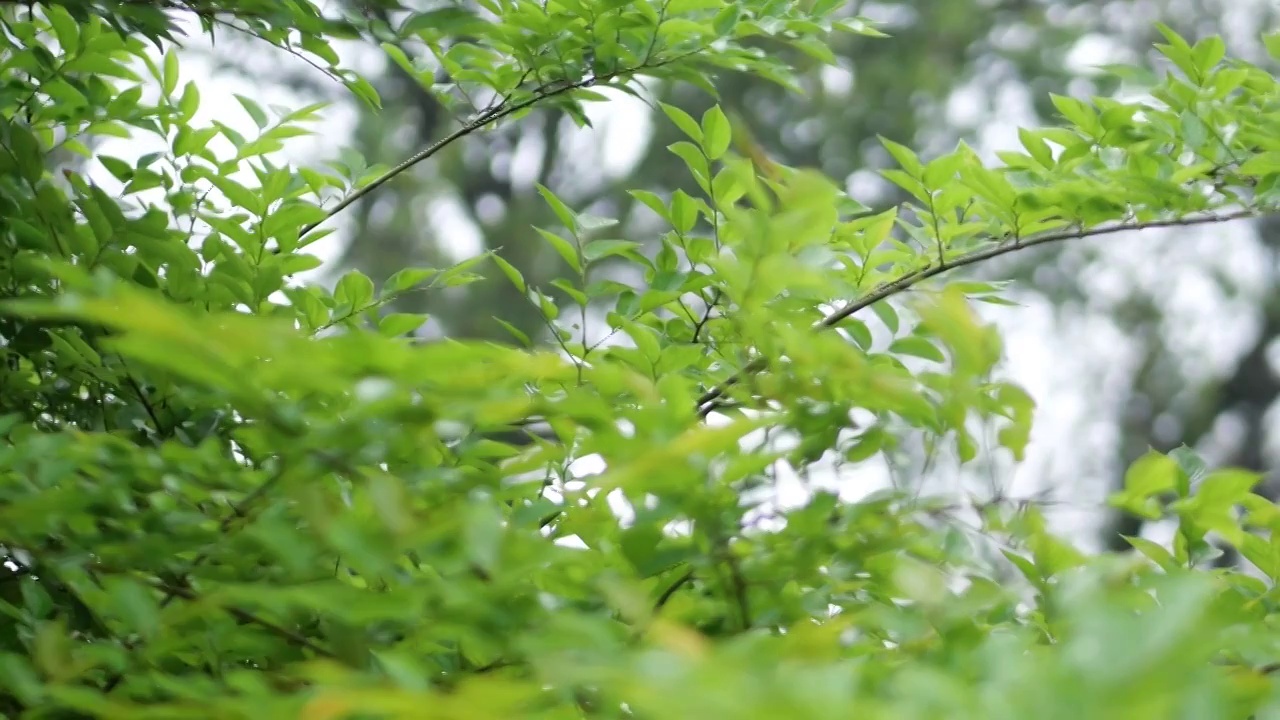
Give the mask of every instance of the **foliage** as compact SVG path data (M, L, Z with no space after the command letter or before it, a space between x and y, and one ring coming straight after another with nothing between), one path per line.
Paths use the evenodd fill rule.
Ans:
M347 243L336 266L359 268L379 282L404 265L449 263L462 225L485 249L497 249L532 282L543 286L563 272L553 253L540 243L509 243L531 226L554 221L531 182L552 186L572 206L622 221L612 233L626 233L649 251L655 231L651 214L624 191L639 189L668 193L688 181L664 147L684 138L652 101L668 102L698 116L714 101L736 122L735 145L754 137L762 149L790 164L819 169L836 180L879 187L877 204L906 199L874 173L893 162L874 137L884 133L908 145L939 149L973 133L945 111L950 93L988 88L989 97L1014 77L1052 87L1083 82L1062 58L1081 36L1095 31L1127 38L1130 32L1104 18L1117 14L1112 0L1055 0L1051 3L991 3L978 0L945 0L920 13L916 2L892 0L867 6L893 35L893 42L865 42L862 36L845 34L827 38L829 52L821 62L799 51L770 46L768 51L795 66L794 83L804 91L803 97L750 73L717 74L714 99L686 83L662 81L644 83L649 106L629 99L615 105L589 141L568 119L542 110L528 121L500 128L438 157L429 169L382 191L378 202L359 205L345 219L355 234L377 236L378 243ZM370 159L393 162L442 135L449 116L434 97L449 90L446 83L425 88L397 65L392 65L369 79L388 100L380 110L362 112L352 143ZM444 299L427 295L407 296L394 305L401 311L433 313L432 332L463 338L506 338L493 314L540 341L545 339L540 320L510 285L490 280L472 284ZM1023 53L996 39L1009 35L1034 36ZM1129 41L1146 48L1154 31L1147 19L1138 19L1135 28L1144 38ZM448 227L439 213L422 213L423 203L449 208ZM1201 16L1179 13L1179 27L1198 27ZM274 82L296 87L298 78L273 76ZM261 75L243 67L244 76L260 79ZM1073 8L1066 23L1063 9Z
M224 124L194 125L200 87L182 79L169 12L132 26L125 11L99 18L64 2L3 9L0 165L3 305L0 542L8 559L0 583L0 711L19 717L808 718L1275 717L1280 701L1268 675L1279 658L1270 612L1280 562L1271 535L1280 515L1245 471L1208 469L1190 452L1143 457L1114 504L1177 524L1170 546L1134 537L1137 553L1088 556L1053 534L1036 506L990 497L975 509L887 490L842 497L822 477L853 480L875 459L914 441L948 449L963 464L981 456L981 430L995 428L1001 452L1020 458L1029 439L1033 400L998 377L1001 338L974 312L974 302L1002 302L997 285L933 280L946 271L1035 246L1153 226L1213 223L1274 213L1280 169L1280 88L1268 69L1229 59L1216 36L1190 44L1169 30L1161 49L1174 70L1140 102L1053 97L1064 123L1021 133L1023 148L988 166L966 145L930 160L884 138L899 167L884 174L915 200L893 209L867 209L820 174L734 153L733 123L718 106L695 117L672 105L662 111L687 138L668 148L689 175L686 191L634 194L668 226L652 256L609 232L618 221L573 210L550 188L538 189L560 222L519 240L547 244L568 269L551 287L532 287L499 252L449 267L404 269L381 286L353 271L330 290L291 279L320 263L306 252L335 214L463 136L545 105L579 118L598 86L625 88L640 75L681 79L713 90L716 72L747 71L790 83L770 43L787 43L822 59L826 32L877 33L834 2L496 2L474 14L447 7L404 15L393 28L359 18L319 21L316 7L294 0L284 16L256 14L236 3L196 11L330 63L368 103L371 87L340 68L325 39L357 32L415 68L403 47L428 48L471 113L452 134L393 169L369 168L352 155L310 167L279 167L268 156L315 126L324 108L265 108L240 100L261 134L244 138ZM423 317L385 312L396 296L465 286L484 272L504 279L526 296L559 344L542 349L516 330L509 344L414 339ZM92 153L95 136L159 136L168 148L132 161ZM1215 540L1239 549L1253 569L1206 571ZM645 278L641 286L599 279L602 263L628 263ZM607 309L606 342L588 341L588 307ZM778 482L799 476L803 501L778 502ZM57 161L56 150L91 158L83 172ZM520 446L494 439L515 430L535 436Z
M1025 362L1011 376L1056 388L1036 398L1049 412L1037 415L1037 444L1029 463L1010 477L1021 489L1075 502L1089 543L1096 537L1121 548L1147 525L1139 518L1096 503L1122 484L1124 468L1152 446L1166 452L1183 444L1209 452L1215 462L1266 472L1272 465L1269 412L1280 393L1267 357L1280 328L1274 255L1280 247L1280 223L1268 218L1218 241L1216 228L1164 230L1143 242L1063 243L1037 252L1011 255L972 275L1013 282L1005 298L1030 305L1031 311L1001 312L1002 322L1021 328L1013 342L1033 337L1061 363ZM1035 126L1058 116L1047 89L1082 97L1147 91L1149 72L1099 73L1097 62L1139 62L1155 57L1156 18L1163 16L1178 30L1197 34L1226 22L1217 3L1191 3L1176 13L1140 0L1055 0L1030 4L948 0L927 6L905 0L865 4L893 41L867 43L861 36L828 37L837 68L789 52L803 97L748 74L719 74L714 99L678 81L645 83L645 97L676 105L697 116L715 101L735 120L734 145L751 139L782 162L821 170L854 190L862 202L886 207L909 196L876 174L895 163L876 138L880 133L932 156L972 137L982 149L1018 143L1012 123ZM665 196L688 181L664 147L684 137L656 105L626 100L613 105L595 131L584 131L551 110L474 137L403 180L379 190L378 201L356 205L343 219L345 237L377 237L377 242L347 242L327 273L357 267L379 282L406 265L437 265L455 260L460 236L467 247L497 250L534 285L545 286L565 271L554 251L543 243L510 242L532 226L556 221L532 183L548 185L575 208L621 220L609 234L634 239L649 253L660 229L651 212L623 191L643 188ZM492 319L497 315L539 343L550 341L541 317L510 283L490 277L446 294L408 294L391 305L397 311L431 313L426 335L505 340L509 332ZM393 163L445 133L450 120L430 93L393 64L369 78L387 100L381 109L362 112L350 142L370 159ZM1279 9L1270 2L1232 3L1231 52L1253 62L1268 62L1260 30L1275 27ZM950 468L933 465L928 447L896 456L890 471L914 485L949 479ZM298 74L274 74L257 92L298 86L306 68L295 62ZM1173 276L1149 260L1150 242L1170 242ZM598 277L634 282L629 266L601 266ZM992 476L990 461L961 473L979 483ZM1109 391L1073 398L1072 387L1106 386ZM316 80L310 92L337 95L342 88ZM1202 340L1217 335L1252 339L1252 345ZM603 310L588 314L591 329L606 326ZM246 65L238 72L259 82L263 76ZM1215 295L1184 303L1200 287ZM1087 434L1090 452L1077 453L1074 446ZM1274 499L1276 484L1268 481L1261 491ZM1216 562L1229 565L1236 556L1230 551Z

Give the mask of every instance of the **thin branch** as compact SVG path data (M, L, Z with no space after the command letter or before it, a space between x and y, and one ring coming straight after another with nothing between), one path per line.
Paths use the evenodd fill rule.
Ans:
M541 88L531 96L518 102L499 106L490 112L486 112L390 169L368 184L347 196L327 212L325 217L302 228L298 236L304 236L378 188L418 164L430 158L454 142L478 131L493 123L535 105L543 100L573 91L676 62L701 51L693 50L661 61L645 63L629 68L600 75L589 74L578 81L548 88Z
M730 540L721 533L718 528L710 528L709 537L713 545L713 551L728 570L729 589L739 612L742 631L749 630L753 624L748 597L749 591L745 578L729 544Z
M327 658L335 658L333 652L319 645L307 637L263 618L253 613L236 607L224 606L225 610L241 622L258 626L280 637L293 644L310 650L318 655ZM170 596L178 596L188 600L194 600L198 598L197 592L187 587L154 580L150 583Z
M155 427L155 436L157 441L162 441L168 433L164 428L161 423L154 405L142 386L130 372L122 357L121 361L125 368L124 377L126 382L135 393L137 398Z
M691 568L673 582L656 600L654 608L655 612L662 609L679 590L694 579L694 570Z
M341 84L343 80L331 70L321 65L292 47L285 45L277 44L269 39L246 28L242 28L227 20L214 16L205 16L211 22L263 42L292 56L302 61L331 80Z
M1001 244L955 257L942 264L930 264L921 269L909 272L892 281L884 283L860 298L829 314L813 326L815 332L831 328L866 307L901 293L931 278L957 268L981 263L1003 255L1034 247L1068 240L1089 238L1122 232L1161 228L1186 227L1258 218L1280 214L1280 208L1258 209L1249 208L1225 214L1204 215L1139 223L1125 223L1099 228L1054 232L1013 243ZM698 400L698 416L704 418L721 406L718 402L732 387L765 368L765 363L761 358L752 361L723 381L703 394Z
M698 343L702 332L708 323L712 319L712 315L723 295L722 290L718 287L713 290L711 299L706 303L705 311L702 318L694 324L694 330L691 342Z

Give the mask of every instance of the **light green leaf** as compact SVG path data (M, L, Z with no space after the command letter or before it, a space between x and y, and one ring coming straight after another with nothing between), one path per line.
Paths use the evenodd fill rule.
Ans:
M703 140L703 131L699 124L689 114L677 107L663 103L659 103L662 110L673 123L694 142L701 144Z
M163 58L162 87L163 91L166 96L172 95L176 88L179 80L179 63L176 48L170 48Z
M378 323L378 332L384 336L395 337L416 331L427 319L427 313L391 313L381 318Z
M923 178L924 167L914 151L905 146L881 136L879 140L899 164L903 171L913 178L918 179Z
M405 268L393 274L384 284L382 294L384 298L402 293L427 281L438 275L440 271L433 268Z
M557 196L548 188L538 183L536 186L539 193L551 208L558 218L571 233L576 233L578 229L578 223L577 214L573 211Z
M1263 39L1268 55L1274 60L1280 60L1280 32L1270 32L1263 35Z
M911 336L897 339L890 346L889 351L897 354L913 356L940 363L945 362L946 357L938 347L928 340L922 337Z
M588 242L583 249L584 258L588 262L593 262L609 256L620 255L639 248L641 244L631 241L612 239L602 239Z
M1174 460L1160 453L1150 451L1133 463L1125 474L1124 481L1125 492L1139 498L1145 498L1155 494L1175 490L1177 483L1177 476L1181 472Z
M541 228L535 226L534 230L545 239L567 264L576 271L581 272L582 268L581 262L576 247L569 241L556 234Z
M702 136L701 145L705 154L709 160L715 160L721 157L728 149L731 139L731 127L728 118L717 104L704 113L701 123L701 132Z
M516 288L523 294L527 289L526 282L521 273L512 265L496 253L492 257L493 261Z
M352 270L344 275L338 282L334 292L334 298L340 303L348 304L353 308L358 310L370 305L373 299L375 290L373 281L367 276L358 270Z
M234 94L235 98L250 117L259 129L265 128L269 121L265 113L258 104L249 98L239 94Z

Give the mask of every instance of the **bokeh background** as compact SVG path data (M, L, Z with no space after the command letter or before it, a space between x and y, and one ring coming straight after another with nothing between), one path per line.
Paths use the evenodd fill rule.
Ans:
M1000 372L1024 385L1040 403L1028 458L1019 465L994 450L969 469L920 446L889 459L832 472L826 481L855 496L886 482L947 485L979 497L1037 498L1083 547L1123 547L1122 533L1160 537L1164 530L1106 510L1104 499L1122 480L1124 468L1149 448L1195 447L1211 464L1240 466L1266 473L1268 492L1280 492L1276 412L1280 289L1277 282L1280 221L1122 235L1025 252L976 272L1012 282L1007 294L1018 306L983 305L979 310L1006 332L1007 359ZM722 106L744 118L759 145L784 164L821 168L868 205L883 207L904 199L875 172L890 162L876 135L913 146L924 155L947 151L962 139L987 156L1018 145L1016 127L1054 121L1048 94L1139 96L1140 89L1121 87L1098 69L1113 62L1163 68L1153 50L1158 20L1190 38L1221 33L1232 56L1266 64L1260 34L1279 28L1280 7L1272 0L921 0L850 3L851 10L879 22L888 39L836 36L837 67L822 67L801 55L791 59L804 69L805 97L795 97L757 77L724 74L717 83ZM629 188L665 193L689 185L681 163L664 148L680 137L651 101L674 103L697 115L714 100L692 87L649 83L639 99L616 93L615 101L591 106L592 128L579 128L567 117L549 110L469 138L397 180L341 216L338 232L317 249L328 262L312 280L329 281L347 268L358 268L379 281L406 265L444 265L495 247L535 285L545 286L566 268L529 227L555 223L534 184L546 184L576 209L624 219L617 236L645 242L661 232L653 215L625 194ZM233 96L239 93L267 105L297 106L322 99L333 103L321 132L291 147L290 161L316 164L350 147L371 163L395 163L456 127L456 119L373 45L343 45L344 61L373 81L383 98L383 109L371 112L312 66L250 38L223 32L212 47L192 43L183 52L183 75L200 83L204 115L253 131ZM502 276L448 292L410 296L397 311L430 312L429 335L508 340L495 315L534 338L546 338L547 328ZM401 0L424 10L437 0ZM103 151L128 156L130 149L113 146Z

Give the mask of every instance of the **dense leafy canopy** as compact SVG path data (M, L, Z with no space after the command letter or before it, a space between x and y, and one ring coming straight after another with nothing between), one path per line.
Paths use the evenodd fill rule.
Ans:
M1210 469L1190 451L1147 455L1131 468L1115 506L1178 524L1171 545L1133 537L1136 553L1087 556L1050 531L1035 504L985 497L979 505L857 486L860 465L914 442L945 449L964 464L990 452L1023 456L1035 403L1000 377L1001 337L975 313L974 302L1002 302L999 287L943 273L1035 246L1150 227L1220 223L1276 213L1280 168L1280 85L1270 69L1231 59L1217 36L1190 43L1164 28L1168 73L1134 101L1053 96L1062 124L1021 133L1023 148L987 164L967 146L927 159L886 137L898 167L883 173L912 200L890 208L867 208L817 171L785 167L758 151L719 105L699 114L661 107L684 138L669 148L687 186L669 196L633 191L664 225L656 252L538 187L558 222L513 241L549 246L566 269L551 285L535 287L498 251L450 267L404 268L380 285L353 271L329 289L295 280L321 263L307 248L330 231L333 216L468 134L553 109L585 122L582 106L645 76L691 83L713 94L719 73L750 72L789 87L784 45L825 62L828 33L880 34L837 2L517 0L328 17L309 2L43 3L0 9L0 288L0 412L0 711L15 717L600 718L1276 718L1280 699L1268 674L1280 658L1272 614L1280 509L1256 493L1253 473ZM297 168L272 159L291 139L315 131L324 107L270 108L239 100L260 133L247 138L223 123L196 124L201 89L183 76L174 42L182 28L252 33L311 61L376 107L374 86L342 67L330 41L347 37L375 43L458 110L457 130L393 168L368 167L352 153ZM447 293L486 274L512 284L555 340L546 347L512 324L508 343L416 339L423 316L386 310L404 293ZM166 149L127 160L93 152L100 136L160 139ZM1208 570L1215 541L1238 549L1250 569ZM644 281L626 284L600 271L622 263ZM800 481L800 500L779 498L779 485ZM1116 67L1130 82L1154 75Z

